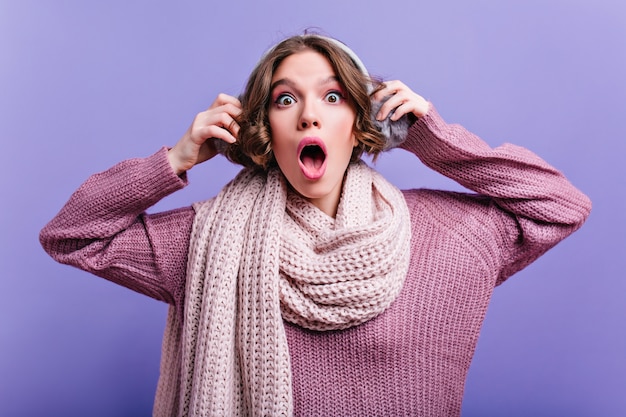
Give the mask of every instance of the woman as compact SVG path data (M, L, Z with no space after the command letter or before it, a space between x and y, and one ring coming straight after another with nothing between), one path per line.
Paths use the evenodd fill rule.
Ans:
M493 149L458 125L446 125L432 105L398 81L379 83L371 79L358 57L341 42L315 34L288 38L265 54L251 75L241 99L220 94L208 110L197 115L188 131L172 149L163 149L148 158L125 161L87 180L41 233L41 244L54 259L83 269L170 304L154 415L353 415L428 416L459 415L465 379L493 288L580 227L590 212L590 202L556 170L526 149L507 144ZM423 163L475 192L471 194L426 190L399 191L359 160L363 151L374 156L395 145L414 153ZM247 167L214 198L191 207L150 215L145 210L168 194L186 186L186 171L219 153Z

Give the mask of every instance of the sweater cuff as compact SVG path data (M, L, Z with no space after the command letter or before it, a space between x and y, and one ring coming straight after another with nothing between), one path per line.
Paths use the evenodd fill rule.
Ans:
M446 123L440 115L434 105L429 101L429 111L423 116L418 118L416 122L412 124L408 132L406 140L400 145L400 148L415 153L415 151L425 139L433 136L433 133L445 129Z
M162 173L162 181L166 182L169 185L176 187L171 191L175 191L188 185L188 179L186 171L177 176L171 166L168 157L169 148L164 146L154 154L147 158L147 161L155 173Z
M145 176L141 182L141 185L137 184L152 204L169 195L187 186L188 182L186 173L179 175L176 174L169 163L167 147L163 147L155 153L141 160L141 165L137 174Z

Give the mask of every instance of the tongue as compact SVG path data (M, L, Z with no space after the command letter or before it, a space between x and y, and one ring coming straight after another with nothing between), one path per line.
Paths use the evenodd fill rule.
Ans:
M324 152L320 148L316 146L307 146L303 151L301 157L302 164L306 167L311 170L319 170L322 166L324 162L325 158Z
M306 155L302 157L302 161L303 165L309 169L313 170L317 170L321 167L323 163L323 159L315 155Z

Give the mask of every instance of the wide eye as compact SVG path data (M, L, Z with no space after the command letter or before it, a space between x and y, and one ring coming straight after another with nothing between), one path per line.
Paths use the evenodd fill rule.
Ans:
M287 94L280 94L275 101L278 106L283 107L289 106L293 104L295 100L294 101L293 97Z
M332 103L339 103L343 98L342 94L341 93L336 91L332 91L332 92L327 93L325 98L327 102Z

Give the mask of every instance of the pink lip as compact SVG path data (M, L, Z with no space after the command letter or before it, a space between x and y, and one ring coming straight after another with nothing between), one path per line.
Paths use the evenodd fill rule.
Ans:
M325 156L328 154L324 143L319 137L305 137L300 142L297 149L297 155L300 167L303 174L308 180L316 180L320 178L324 175L327 165L327 158L325 157L323 162L318 166L311 164L305 164L301 158L303 150L307 146L316 145L321 149Z

